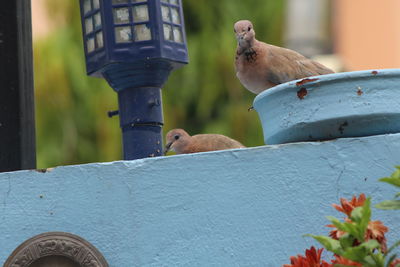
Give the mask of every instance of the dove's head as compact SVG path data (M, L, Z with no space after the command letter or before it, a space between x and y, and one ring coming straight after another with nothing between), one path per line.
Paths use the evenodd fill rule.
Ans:
M165 154L170 150L178 153L182 151L187 144L189 140L190 136L185 130L181 129L173 129L168 132L166 136L166 144L164 154Z
M255 32L252 25L251 21L247 20L240 20L234 24L234 30L238 44L241 48L246 49L250 48L253 44L255 37Z

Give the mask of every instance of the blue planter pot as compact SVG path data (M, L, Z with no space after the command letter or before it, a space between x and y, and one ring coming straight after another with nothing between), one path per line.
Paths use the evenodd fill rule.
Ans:
M400 69L386 69L340 73L311 77L305 79L289 82L264 91L255 98L253 106L257 110L262 124L265 144L278 144L294 142L326 140L345 137L357 137L400 132Z

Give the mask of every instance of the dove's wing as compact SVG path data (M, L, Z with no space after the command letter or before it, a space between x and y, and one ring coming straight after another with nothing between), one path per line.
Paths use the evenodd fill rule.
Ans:
M327 74L334 72L328 68L317 62L307 58L300 54L292 50L271 45L265 44L264 42L265 48L269 50L266 59L268 65L267 72L267 77L268 81L274 84L279 84L311 76Z
M199 152L219 150L229 149L236 148L243 148L244 146L239 142L233 139L223 135L215 134L200 134L192 136L190 147L191 153L195 152Z

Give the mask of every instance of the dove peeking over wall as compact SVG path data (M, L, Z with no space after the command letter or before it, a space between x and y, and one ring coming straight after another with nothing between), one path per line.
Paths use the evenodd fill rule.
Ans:
M202 152L220 150L239 148L245 148L242 144L235 140L223 135L217 134L201 134L190 136L185 130L181 129L173 129L167 133L166 137L166 141L165 154L169 151L173 151L177 154L184 154Z
M292 50L272 45L259 41L255 37L255 32L252 23L247 20L242 20L235 23L234 30L238 44L235 58L236 74L238 78L245 88L254 93L258 94L265 90L275 86L279 84L311 76L334 73L333 71L317 62L307 58L300 54Z

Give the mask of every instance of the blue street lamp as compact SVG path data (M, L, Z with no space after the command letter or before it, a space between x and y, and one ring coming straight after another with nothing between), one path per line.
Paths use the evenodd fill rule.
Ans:
M170 71L188 63L188 56L185 33L181 0L80 0L80 4L87 71L88 75L105 78L113 89L118 93L120 124L123 135L123 141L124 159L135 159L162 155L162 138L161 133L163 122L161 98L161 88L168 78Z

